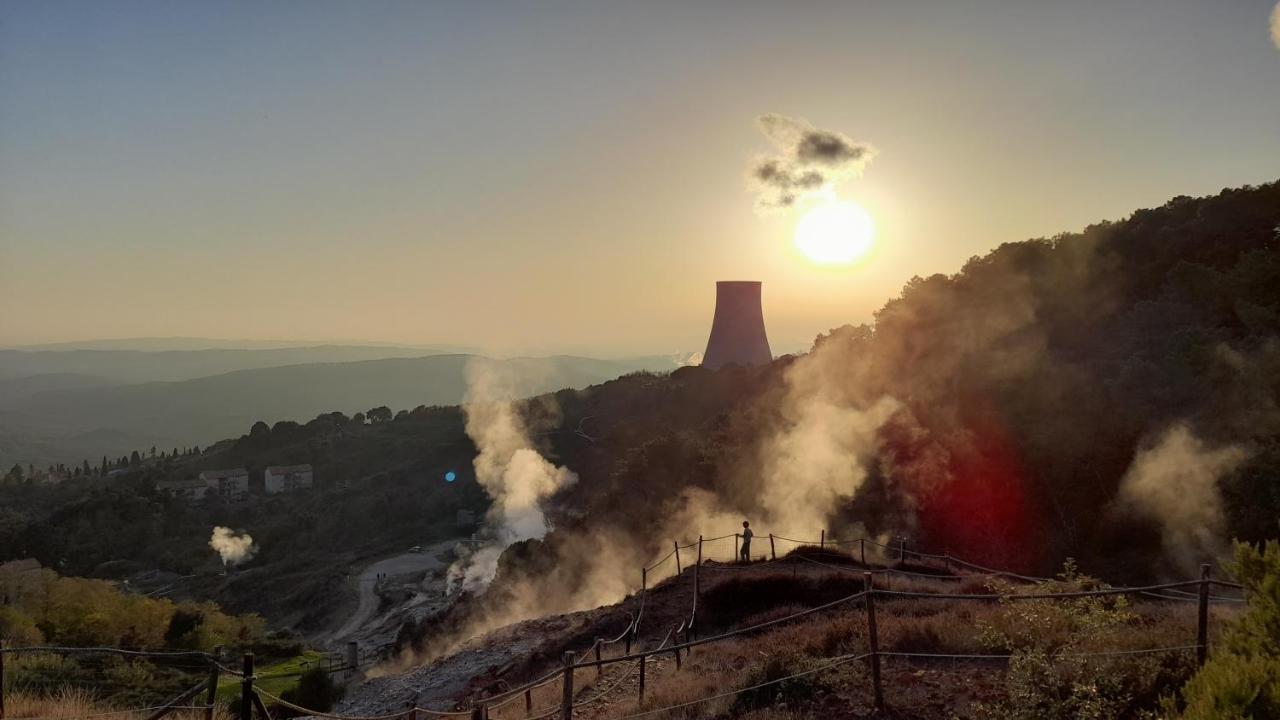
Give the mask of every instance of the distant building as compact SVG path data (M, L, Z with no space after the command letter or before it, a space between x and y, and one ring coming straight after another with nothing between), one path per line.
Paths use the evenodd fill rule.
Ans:
M176 498L194 502L201 500L206 496L209 486L203 479L194 478L179 480L161 480L156 483L156 489L161 492L167 493Z
M200 472L199 479L205 483L209 491L213 491L226 500L231 501L242 500L248 497L249 489L249 479L247 470L243 468L236 468L232 469Z
M275 494L313 488L313 470L310 463L290 466L268 466L264 473L264 485L266 494Z

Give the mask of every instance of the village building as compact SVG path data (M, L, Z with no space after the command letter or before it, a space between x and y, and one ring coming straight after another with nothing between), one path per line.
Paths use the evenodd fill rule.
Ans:
M201 500L206 496L209 486L204 480L195 478L176 480L161 480L156 483L157 490L171 495L176 498L194 502Z
M289 466L268 466L264 473L264 489L267 494L274 494L292 492L313 488L313 470L311 464L301 464Z
M229 501L236 501L246 499L249 493L249 478L247 470L243 468L233 468L235 469L205 471L199 474L199 479L205 483L208 489Z

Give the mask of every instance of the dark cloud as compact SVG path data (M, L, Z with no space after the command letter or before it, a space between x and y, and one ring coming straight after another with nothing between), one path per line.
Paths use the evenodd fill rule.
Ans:
M792 206L807 194L820 190L824 186L859 174L876 153L871 146L853 141L840 133L818 129L804 121L770 113L758 119L761 129L778 150L777 156L759 158L750 169L750 179L759 196L758 204L761 209L777 209Z

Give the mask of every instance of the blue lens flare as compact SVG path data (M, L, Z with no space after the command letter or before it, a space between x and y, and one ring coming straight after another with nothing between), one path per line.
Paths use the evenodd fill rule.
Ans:
M449 483L453 483L457 478L457 474L453 471L447 471L444 476L445 481Z

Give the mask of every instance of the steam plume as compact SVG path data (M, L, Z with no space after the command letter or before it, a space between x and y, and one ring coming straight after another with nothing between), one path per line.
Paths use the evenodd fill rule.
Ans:
M251 560L257 552L257 548L251 536L246 533L238 534L229 528L221 526L217 526L213 528L209 546L219 553L224 566L233 567Z
M1278 50L1280 48L1280 3L1278 3L1271 13L1270 20L1270 25L1271 37Z
M1241 464L1248 454L1238 446L1211 448L1196 437L1186 425L1178 424L1166 431L1155 444L1139 451L1121 483L1119 501L1159 521L1165 553L1182 571L1190 571L1207 557L1216 555L1222 550L1224 517L1217 480Z
M805 121L775 114L768 114L759 118L758 125L779 152L776 156L759 158L750 169L750 178L758 193L758 207L763 210L787 208L803 198L839 181L859 174L876 153L870 145L854 142L842 134L816 128Z
M514 380L504 366L473 358L466 367L468 387L465 400L466 430L480 452L474 461L477 480L493 500L487 519L486 537L480 548L460 559L450 570L450 589L476 590L487 586L496 574L498 559L506 548L519 541L543 538L549 529L540 503L577 480L577 476L566 468L554 466L533 449L527 428L516 407L514 395Z

